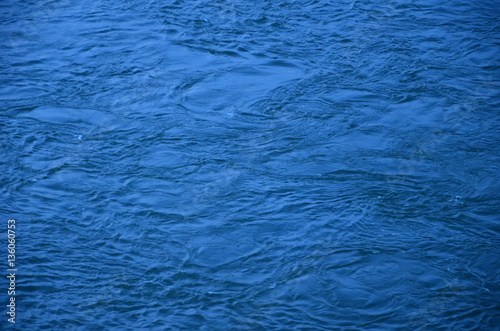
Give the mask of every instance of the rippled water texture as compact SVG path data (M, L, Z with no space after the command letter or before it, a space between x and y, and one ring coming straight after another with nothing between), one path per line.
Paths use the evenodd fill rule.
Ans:
M1 223L15 217L18 225L17 327L24 330L381 330L466 329L498 330L500 324L499 229L499 1L470 1L394 0L284 1L203 0L167 1L6 1L0 7L0 63ZM1 300L6 305L6 267L2 267ZM6 325L7 315L3 312L0 323Z

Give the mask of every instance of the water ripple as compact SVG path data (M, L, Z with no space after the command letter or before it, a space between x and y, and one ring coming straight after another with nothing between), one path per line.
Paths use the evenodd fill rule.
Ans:
M1 10L0 85L1 216L18 220L19 241L18 326L29 329L86 330L113 329L193 330L374 329L495 329L498 325L498 200L498 67L497 19L500 8L494 0L470 2L456 0L443 4L432 1L262 1L171 1L140 0L125 2L5 2Z

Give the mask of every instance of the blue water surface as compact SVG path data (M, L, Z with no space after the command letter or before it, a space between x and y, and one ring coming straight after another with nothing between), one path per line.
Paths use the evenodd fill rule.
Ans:
M1 243L0 321L1 329L49 330L500 330L499 160L500 156L499 75L500 2L493 0L462 1L410 0L293 0L251 1L239 0L25 1L3 0L0 9L0 225ZM17 288L16 325L7 322L7 219L16 219Z

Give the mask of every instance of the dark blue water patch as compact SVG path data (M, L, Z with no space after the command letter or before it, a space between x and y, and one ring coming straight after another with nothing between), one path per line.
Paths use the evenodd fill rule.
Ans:
M0 11L0 77L1 218L17 220L18 287L17 328L25 329L90 330L154 329L167 330L495 329L499 327L498 146L498 4L494 1L384 1L188 1L143 1L69 4L62 2L5 2ZM0 289L2 305L10 298ZM4 315L0 324L11 327Z

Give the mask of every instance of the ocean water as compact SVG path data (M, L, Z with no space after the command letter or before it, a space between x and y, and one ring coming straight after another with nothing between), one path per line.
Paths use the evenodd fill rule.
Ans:
M499 145L499 31L500 2L492 0L465 1L401 0L302 0L246 1L242 0L26 1L5 0L0 7L0 203L1 240L0 329L41 330L494 330L500 329ZM16 324L8 320L7 219L16 219Z

